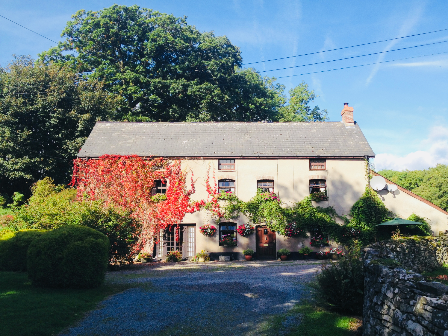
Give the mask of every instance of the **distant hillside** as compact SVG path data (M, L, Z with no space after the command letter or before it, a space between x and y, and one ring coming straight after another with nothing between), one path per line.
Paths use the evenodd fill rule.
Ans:
M448 166L446 165L438 164L436 167L425 170L403 171L383 170L378 172L379 174L405 188L424 198L445 210L448 211Z

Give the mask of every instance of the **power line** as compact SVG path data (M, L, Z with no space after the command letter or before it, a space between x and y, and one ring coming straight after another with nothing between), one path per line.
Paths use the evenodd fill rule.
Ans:
M56 44L58 44L59 43L55 41L50 39L45 36L30 29L10 19L0 14L0 18L1 17L17 25L34 33L52 42Z
M246 63L242 65L247 65L256 64L275 61L288 59L298 57L306 56L311 55L328 52L352 48L369 45L379 43L396 40L412 37L424 35L434 33L440 32L448 30L448 28L444 28L446 29L442 29L428 32L415 34L404 36L393 38L377 41L365 43L349 46L332 49L322 51L318 51L309 53L284 57L261 61Z
M320 73L328 72L332 71L343 70L353 68L368 66L373 65L386 63L417 58L432 56L448 53L448 52L440 52L442 53L437 53L425 55L411 57L393 60L384 61L376 62L365 64L360 65L350 66L339 68L311 72L293 75L284 76L278 77L275 78L277 79L286 78L305 75Z
M432 45L448 42L448 40L444 40L446 41L442 41L430 43L425 44L402 48L385 51L377 52L366 54L348 57L319 62L287 67L281 68L262 71L260 72L262 73L276 71L289 69L307 66L327 63L345 60L363 57L376 55L381 54L409 49Z

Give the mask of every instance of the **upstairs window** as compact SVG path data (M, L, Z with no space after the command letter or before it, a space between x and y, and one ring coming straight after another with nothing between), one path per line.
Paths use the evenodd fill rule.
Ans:
M273 193L274 191L274 181L272 180L258 180L257 183L257 189L260 189L264 191L262 192L268 192Z
M233 159L219 159L218 162L218 170L235 170L235 160Z
M233 180L227 179L223 179L218 181L218 191L219 193L223 192L227 192L234 193L235 191L235 181Z
M309 169L312 170L326 170L326 160L324 159L310 159L309 162Z
M326 185L326 180L322 179L313 179L309 181L309 187L310 193L312 200L317 201L324 201L328 199Z
M164 184L162 181L163 180L155 180L154 182L154 186L152 189L152 195L159 194L166 194L167 186L166 180Z

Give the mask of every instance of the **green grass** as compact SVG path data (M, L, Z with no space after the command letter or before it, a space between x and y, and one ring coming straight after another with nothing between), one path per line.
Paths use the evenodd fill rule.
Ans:
M361 318L348 316L329 311L310 303L296 305L292 310L285 314L273 316L262 325L258 332L259 335L277 335L279 334L291 336L320 336L324 335L333 336L350 336L361 335L360 330L358 328L362 323Z
M435 281L443 283L443 284L448 285L448 264L444 264L444 265L430 272L424 272L423 275L424 275L426 280L429 281Z
M17 335L25 336L30 335L34 336L45 335L55 335L78 320L82 318L84 313L94 308L96 304L111 294L117 293L125 289L122 285L121 287L104 286L94 289L46 289L33 287L29 281L26 273L6 272L0 272L0 309L1 323L0 328L2 336Z

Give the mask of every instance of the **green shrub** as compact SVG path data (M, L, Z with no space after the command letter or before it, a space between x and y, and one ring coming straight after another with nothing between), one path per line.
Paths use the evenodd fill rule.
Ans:
M342 259L337 263L330 263L322 266L322 272L317 277L317 282L320 296L327 303L339 311L353 314L362 315L364 292L364 281L363 264L360 255L360 248L356 246L350 250L346 257Z
M140 223L130 216L130 212L111 207L107 207L102 203L98 201L94 202L82 202L76 201L76 190L72 188L66 188L63 186L56 186L50 178L45 178L36 183L32 189L33 193L28 203L18 209L15 216L14 223L20 227L24 227L36 229L53 229L68 225L81 225L90 227L103 233L108 236L110 243L110 262L112 263L132 260L132 254L140 232Z
M285 248L281 248L283 249L279 249L277 253L280 257L281 255L288 256L290 253L291 252L287 249Z
M33 241L42 235L44 231L42 230L23 230L9 235L7 239L5 234L0 241L0 270L9 271L27 271L27 254L28 248L32 241Z
M107 267L109 246L109 240L105 235L93 229L83 226L71 225L62 227L46 233L39 238L33 241L29 247L28 252L27 265L29 277L34 285L42 287L92 288L101 285L103 281Z

